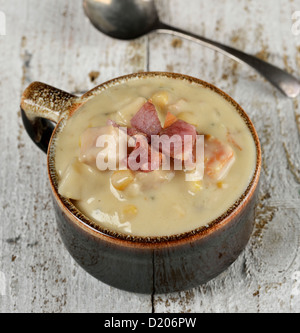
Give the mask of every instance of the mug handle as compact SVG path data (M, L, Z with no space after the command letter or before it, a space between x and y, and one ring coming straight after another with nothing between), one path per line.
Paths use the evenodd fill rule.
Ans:
M50 139L53 131L58 121L65 113L69 111L70 107L78 100L78 96L76 96L41 82L32 82L22 94L21 103L21 115L24 126L28 134L33 141L43 152L47 153Z

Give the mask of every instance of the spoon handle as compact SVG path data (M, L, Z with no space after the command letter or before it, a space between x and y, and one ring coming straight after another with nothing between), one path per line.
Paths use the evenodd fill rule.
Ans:
M294 98L299 95L300 91L300 82L294 77L288 73L279 68L264 61L254 56L250 55L238 50L233 48L197 35L172 26L159 22L155 29L157 32L164 33L168 33L180 37L182 37L201 44L224 54L232 59L242 63L245 63L253 68L265 78L285 95L290 98Z

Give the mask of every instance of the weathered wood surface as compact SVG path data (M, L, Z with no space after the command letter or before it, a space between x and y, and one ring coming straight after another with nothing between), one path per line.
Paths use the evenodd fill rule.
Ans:
M166 35L153 34L131 42L113 40L96 31L84 17L81 1L55 0L0 0L0 10L6 15L6 36L0 36L0 145L0 312L243 312L300 312L300 257L299 250L300 228L300 99L291 100L284 97L251 69L200 45ZM48 184L45 155L34 146L23 129L19 111L20 94L30 82L37 80L45 82L70 92L82 92L110 78L142 70L166 70L192 75L217 85L238 101L248 113L256 126L263 147L263 171L255 229L247 248L233 265L218 277L206 284L185 292L152 296L127 293L105 285L87 274L76 264L64 248L56 228ZM242 0L224 1L188 0L162 0L157 2L161 18L166 22L255 54L293 73L300 78L300 36L292 33L292 13L300 9L300 0Z

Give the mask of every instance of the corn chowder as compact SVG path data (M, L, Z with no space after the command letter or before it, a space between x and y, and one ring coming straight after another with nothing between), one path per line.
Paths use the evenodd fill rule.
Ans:
M105 89L82 105L66 123L57 140L55 165L59 180L58 190L60 195L71 200L82 213L105 229L124 234L139 236L168 236L183 233L204 226L224 213L234 204L247 188L255 170L256 156L255 144L251 133L245 121L231 103L213 90L187 80L164 77L147 77L128 80ZM187 174L193 173L193 163L195 159L197 138L203 136L203 175L195 180L187 180ZM127 149L123 154L110 154L112 149L107 145L99 145L99 138L113 138L116 142L114 153L119 152L124 144ZM153 150L154 135L160 139L176 138L168 150L163 145ZM116 168L107 169L103 167L110 155ZM163 167L165 159L169 161L169 168ZM190 137L189 144L184 141L185 137ZM183 168L174 168L175 162Z

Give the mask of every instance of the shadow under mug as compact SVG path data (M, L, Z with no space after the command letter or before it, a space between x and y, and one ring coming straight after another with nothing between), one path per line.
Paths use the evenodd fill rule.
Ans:
M201 80L186 75L163 72L146 72L123 76L104 83L79 97L60 90L40 82L34 82L23 92L21 103L21 110L24 126L34 143L47 154L47 165L58 229L64 244L76 262L94 277L107 284L128 291L142 293L164 293L185 290L207 282L218 275L230 266L237 258L243 250L248 242L254 226L255 212L261 164L261 152L259 140L254 127L248 116L238 104L224 92L212 85ZM221 216L206 227L202 227L183 234L166 237L149 237L145 238L121 235L104 231L85 216L75 207L71 201L59 195L57 189L57 175L55 169L55 139L64 126L65 122L88 100L109 87L120 84L126 80L137 79L155 76L162 76L180 80L184 79L213 90L232 104L247 124L256 146L256 167L249 185L241 197Z

